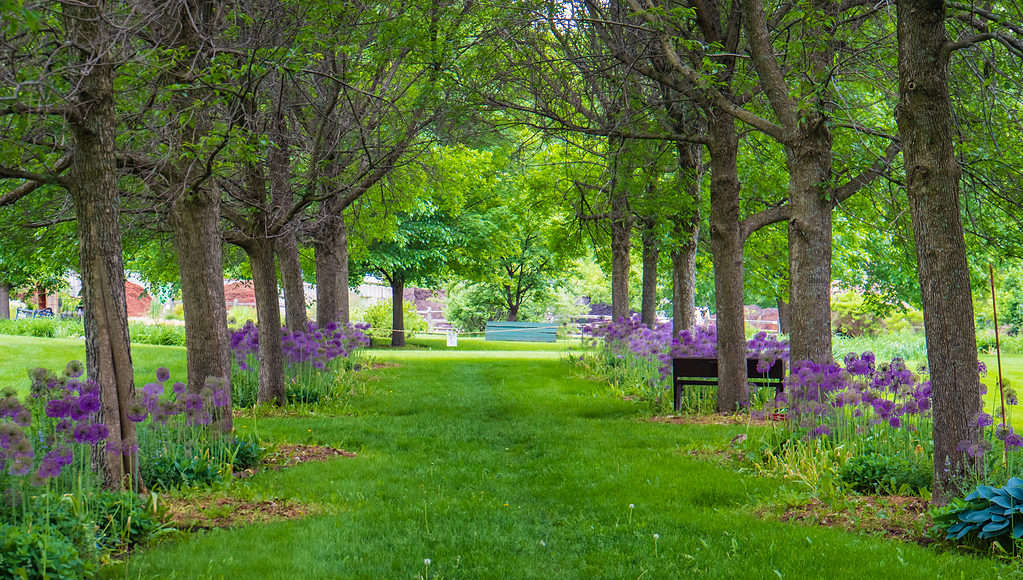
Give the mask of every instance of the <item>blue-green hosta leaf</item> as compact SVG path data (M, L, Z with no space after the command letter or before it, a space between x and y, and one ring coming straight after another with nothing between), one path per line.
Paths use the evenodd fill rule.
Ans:
M999 489L991 486L982 485L977 487L976 493L978 493L980 497L991 500L990 499L999 493Z
M1011 508L1016 503L1013 497L1003 490L1002 489L1001 493L997 493L990 498L990 501L995 504L1004 508Z
M1012 536L1018 539L1023 537L1023 518L1015 518L1012 528Z
M1016 477L1012 477L1006 487L1007 492L1016 500L1023 503L1023 480Z
M1006 520L1001 522L993 522L989 523L982 528L982 533L986 534L999 535L1009 528L1009 524Z
M990 519L990 515L988 510L975 510L977 511L972 511L961 513L959 517L964 522L979 523L984 522Z

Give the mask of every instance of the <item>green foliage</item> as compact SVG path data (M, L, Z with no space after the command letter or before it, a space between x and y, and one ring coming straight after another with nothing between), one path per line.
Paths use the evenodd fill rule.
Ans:
M876 453L864 453L855 455L842 465L838 473L840 479L855 491L866 494L874 494L897 493L901 490L906 489L916 492L933 487L933 466L928 462L915 461L896 455Z
M159 445L141 445L143 450L140 470L143 481L154 490L165 490L186 487L211 485L230 476L232 472L251 468L258 464L265 450L257 438L214 437L200 441L184 440L168 440Z
M183 346L186 344L184 326L180 326L168 324L148 324L137 322L129 323L129 332L130 338L133 343L169 346Z
M854 337L877 334L881 329L881 321L873 311L865 307L864 302L860 294L853 292L845 292L835 296L832 300L832 327L834 333L843 336Z
M31 336L45 338L57 338L78 337L84 335L84 328L81 320L77 319L42 318L24 318L22 319L0 320L0 334L5 335Z
M946 533L946 538L955 540L972 539L1005 543L1011 538L1016 539L1023 539L1023 480L1012 476L1004 487L980 485L953 508L935 515L935 526Z
M364 312L355 314L354 318L370 324L370 328L364 332L373 339L390 339L393 326L392 302L388 300L379 302L367 308ZM406 339L412 338L418 333L425 332L428 328L427 320L417 313L415 303L406 299L403 303L403 313Z
M5 580L28 579L75 580L93 576L95 569L95 563L91 561L89 567L70 540L45 526L25 527L0 523L0 579Z

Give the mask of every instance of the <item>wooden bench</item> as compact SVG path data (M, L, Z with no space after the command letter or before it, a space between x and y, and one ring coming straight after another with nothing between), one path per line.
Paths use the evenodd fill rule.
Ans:
M489 321L486 326L485 341L515 341L538 342L555 342L558 325L553 323L514 322L500 321Z
M673 358L673 408L676 413L680 410L681 402L685 387L689 385L695 386L718 385L718 362L716 358L706 358L692 357L690 358ZM758 359L752 358L746 358L746 373L749 382L757 386L773 386L778 394L783 392L785 372L784 360L776 360L765 374L757 371Z

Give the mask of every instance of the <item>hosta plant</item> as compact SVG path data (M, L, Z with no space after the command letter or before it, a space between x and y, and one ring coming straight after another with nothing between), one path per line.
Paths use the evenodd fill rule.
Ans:
M1023 479L1012 477L1004 487L996 487L981 485L950 510L935 516L935 522L939 529L944 529L947 539L958 540L969 539L992 540L1001 543L1009 538L1018 539L1023 538Z

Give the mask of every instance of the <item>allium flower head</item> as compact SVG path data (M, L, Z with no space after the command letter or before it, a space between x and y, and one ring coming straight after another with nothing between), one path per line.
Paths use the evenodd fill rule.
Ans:
M170 373L168 369L164 367L161 367L156 370L156 377L158 381L162 383L167 381L170 377Z
M68 362L66 366L64 371L64 375L71 378L76 378L81 377L84 372L85 368L81 361L77 360L73 360Z

